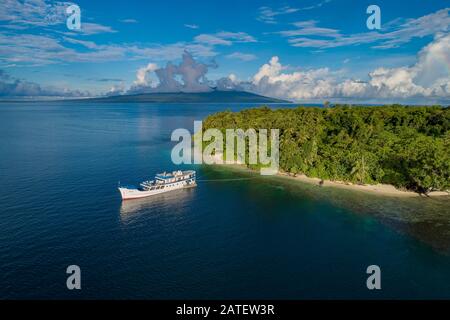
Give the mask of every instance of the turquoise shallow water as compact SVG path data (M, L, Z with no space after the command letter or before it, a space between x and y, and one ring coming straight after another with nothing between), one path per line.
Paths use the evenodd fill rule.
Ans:
M95 104L18 103L0 105L0 180L3 186L0 195L0 298L9 298L268 298L450 298L450 210L448 200L388 198L345 190L318 187L279 177L262 177L255 173L220 167L182 166L196 169L200 180L243 179L234 181L200 181L197 188L177 191L144 200L122 203L116 187L118 182L135 183L151 177L158 171L176 169L170 162L170 133L176 128L192 129L193 121L201 119L210 113L228 108L234 110L250 106L218 105ZM375 292L366 289L366 267L372 264L380 265L382 272L382 290ZM82 271L82 291L66 290L66 266L78 264Z

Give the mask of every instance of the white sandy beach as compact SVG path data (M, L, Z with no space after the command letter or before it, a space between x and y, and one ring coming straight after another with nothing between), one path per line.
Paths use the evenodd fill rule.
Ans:
M348 182L336 181L324 180L322 186L325 187L334 187L353 190L358 191L366 192L375 193L382 195L400 197L426 197L423 195L421 195L415 192L402 190L398 189L394 186L385 184L367 185L361 185L353 184ZM294 176L288 173L280 172L278 176L286 177L286 178L298 180L304 182L314 184L319 184L322 179L316 178L312 178L302 174ZM435 192L430 192L427 196L435 197L438 196L449 196L450 194L448 192L440 191L433 191Z
M323 180L322 187L334 187L364 192L368 192L386 196L401 197L443 197L450 196L450 192L440 191L435 191L431 192L426 195L419 194L415 192L397 189L395 186L386 184L366 185L352 184L354 183L339 181ZM312 178L302 174L293 175L285 172L280 172L276 175L283 177L296 180L307 183L319 185L322 179L318 178ZM221 164L226 166L239 167L250 171L244 164ZM224 160L221 154L217 154L212 157L216 163Z

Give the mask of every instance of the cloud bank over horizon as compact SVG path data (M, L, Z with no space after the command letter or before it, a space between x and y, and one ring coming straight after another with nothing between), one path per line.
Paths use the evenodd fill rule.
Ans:
M375 99L386 101L394 100L401 102L413 99L446 102L450 102L450 35L439 34L434 40L419 51L415 64L396 68L379 67L370 72L367 80L347 78L342 70L332 70L328 68L308 69L289 72L290 67L283 65L278 56L273 56L268 63L263 64L249 80L239 80L235 74L212 81L207 78L208 70L219 67L215 62L207 63L197 61L190 52L185 51L179 64L168 62L164 68L152 62L137 70L135 81L127 88L124 83L114 85L109 92L104 93L105 96L165 92L206 92L214 90L225 90L246 91L267 96L300 102L304 101L319 102L327 100L369 101ZM38 84L11 77L0 70L0 97L15 96L84 97L93 96L89 92L51 87L43 87Z
M341 70L331 70L327 68L309 69L300 71L288 72L288 67L282 65L278 56L272 57L269 62L261 66L251 79L240 81L234 74L214 81L208 81L206 77L210 65L197 62L188 52L184 53L182 62L178 66L168 62L165 68L158 68L157 64L151 63L137 71L136 81L126 93L173 92L204 92L214 89L247 91L267 96L296 101L322 101L326 99L356 100L366 101L374 99L388 100L429 99L441 101L450 100L450 35L439 35L418 53L415 65L395 68L378 67L368 74L368 80L346 78ZM150 80L149 75L154 73L159 83ZM176 80L179 75L181 81Z
M0 97L25 97L29 98L38 97L73 97L71 98L80 97L88 97L91 95L88 91L74 90L67 88L63 88L52 86L43 86L37 83L16 78L11 76L2 70L0 70Z
M450 101L450 34L438 36L418 53L416 63L412 66L407 66L395 68L389 68L379 67L368 74L369 80L344 78L341 71L333 71L328 68L313 69L289 73L283 71L287 68L281 64L278 57L274 56L268 63L262 66L247 85L249 90L265 95L297 101L307 100L340 99L366 100L377 99L387 100L396 99L402 100L416 98L420 100L428 98L443 101Z
M136 80L126 92L128 94L163 92L206 92L211 90L206 77L209 69L218 67L215 62L207 64L196 61L189 52L185 51L182 56L182 60L178 66L169 61L165 67L160 67L155 63L150 63L146 66L139 69L136 74ZM153 81L150 77L153 73L156 77L158 81Z

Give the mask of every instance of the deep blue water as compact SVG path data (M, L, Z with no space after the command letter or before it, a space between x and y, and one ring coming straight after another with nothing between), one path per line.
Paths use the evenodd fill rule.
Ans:
M121 203L116 183L137 183L163 170L178 169L170 162L170 133L176 128L193 129L193 120L200 120L210 113L228 108L235 110L248 106L210 105L100 104L16 103L0 105L0 298L142 298L146 299L183 298L450 298L450 210L448 200L386 198L357 192L314 186L278 177L262 177L254 173L219 167L193 166L198 172L198 188L177 191L148 199ZM373 292L366 289L366 267L372 264L380 265L382 273L382 290ZM66 266L78 264L82 271L82 288L79 292L66 290ZM244 178L236 181L206 181L231 178Z

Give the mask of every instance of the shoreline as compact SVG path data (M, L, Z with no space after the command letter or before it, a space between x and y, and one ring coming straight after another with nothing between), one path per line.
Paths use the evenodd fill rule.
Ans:
M323 181L322 187L332 187L362 192L366 192L376 194L387 196L402 197L445 197L450 195L448 192L442 191L433 191L426 195L417 193L416 192L397 189L395 186L386 184L366 185L359 185L348 182L327 180L323 180L319 178L312 178L305 175L301 174L294 176L288 173L284 172L278 172L276 176L287 178L311 184L320 185L320 182Z
M278 173L274 176L286 178L299 181L310 184L320 185L320 182L323 181L321 187L332 187L362 192L366 192L385 196L398 197L421 197L425 198L430 197L446 197L450 196L450 193L445 191L433 191L427 194L421 194L411 191L401 190L392 185L387 184L365 185L354 184L350 182L326 180L322 180L323 179L309 177L303 174L298 174L294 176L286 172L278 171ZM243 164L233 164L224 162L223 164L219 164L215 163L214 165L223 165L232 167L236 169L238 167L247 171L256 172L256 170L253 170L247 167ZM214 160L223 161L221 157L215 154Z

